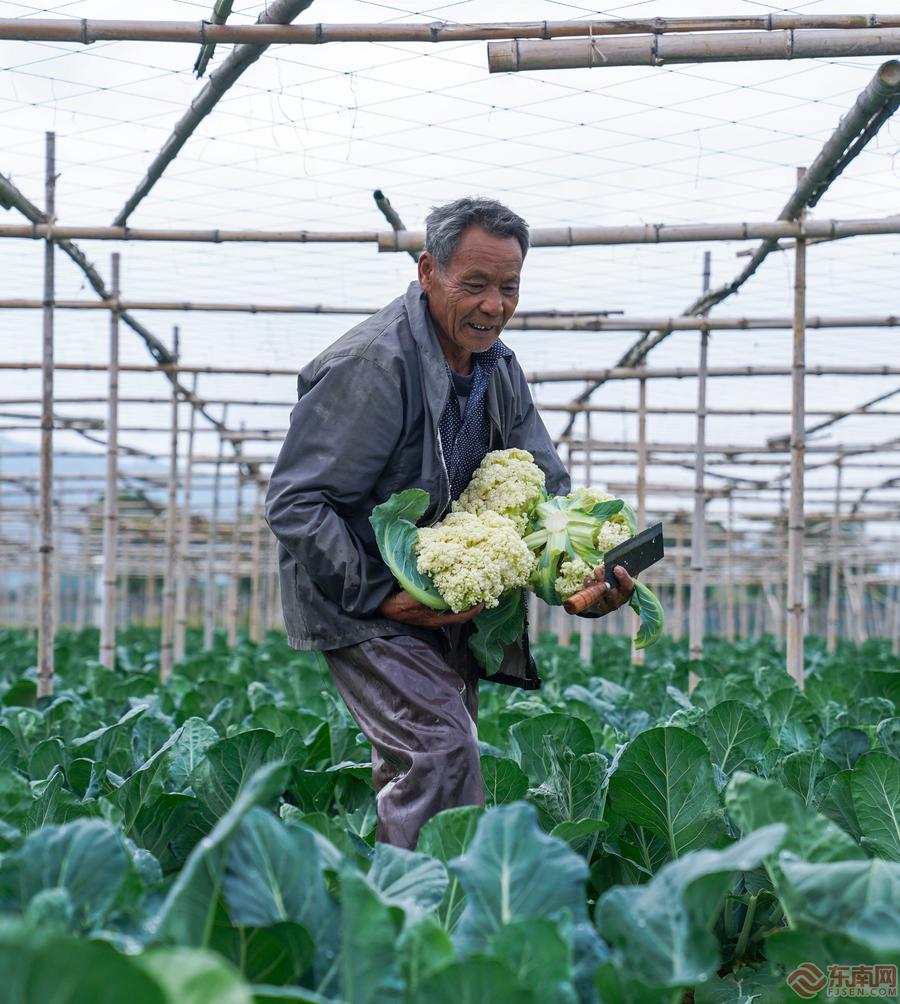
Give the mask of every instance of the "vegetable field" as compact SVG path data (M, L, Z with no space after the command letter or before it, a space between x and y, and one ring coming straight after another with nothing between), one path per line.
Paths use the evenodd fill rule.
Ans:
M95 662L97 632L63 634L56 643L56 696L37 699L34 636L12 630L0 635L0 963L7 1004L268 1004L272 1002L550 1002L743 1004L828 998L809 973L864 972L879 980L900 962L900 664L879 641L827 655L819 643L808 639L805 692L796 689L771 641L708 644L691 696L685 650L665 638L648 653L645 667L629 664L627 640L596 636L592 667L547 635L537 651L545 687L536 694L484 686L479 721L486 806L449 810L427 824L415 853L374 843L375 810L367 744L351 721L319 658L290 651L280 636L199 652L199 638L164 687L158 683L159 656L153 634L133 627L120 635L114 673Z

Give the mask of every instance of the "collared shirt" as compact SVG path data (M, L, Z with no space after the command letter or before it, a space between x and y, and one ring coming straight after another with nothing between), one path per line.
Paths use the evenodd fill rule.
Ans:
M468 394L462 408L457 382L461 378L445 363L452 391L439 423L441 442L450 483L452 500L457 500L468 484L475 470L490 450L490 429L485 403L485 395L493 370L500 359L512 355L512 351L499 340L486 351L472 354L474 367Z

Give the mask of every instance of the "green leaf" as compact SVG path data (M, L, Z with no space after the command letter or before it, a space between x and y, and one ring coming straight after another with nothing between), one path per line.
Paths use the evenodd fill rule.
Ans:
M466 853L450 863L450 870L463 886L467 899L454 936L458 951L464 953L481 950L489 938L508 923L526 918L554 917L564 912L577 921L585 915L585 887L588 871L586 863L562 841L548 835L538 827L534 808L526 803L516 803L486 811Z
M868 752L871 747L871 742L868 735L860 730L849 728L839 728L833 732L823 741L821 749L824 756L836 764L841 769L851 769L862 755Z
M433 973L451 963L454 958L453 944L449 934L436 915L424 914L412 923L408 923L397 944L398 959L409 994L417 992L421 983Z
M504 594L496 607L484 609L472 620L477 630L469 637L469 646L481 666L485 669L488 677L501 670L504 654L504 646L515 644L524 633L524 590L518 589Z
M18 758L18 749L15 737L11 731L4 726L0 726L0 770L15 768Z
M159 862L164 874L169 874L181 868L191 851L207 833L208 829L202 806L196 798L187 794L165 793L150 804L141 807L131 827L130 838L153 854Z
M436 859L446 865L452 860L465 853L474 838L478 824L484 814L484 810L476 805L446 809L430 819L420 831L416 850ZM439 910L439 918L448 931L454 928L466 902L460 882L456 874L451 872L449 885Z
M481 760L481 770L485 796L485 805L489 807L514 801L524 798L528 788L528 777L514 760L502 757L484 756Z
M810 810L798 795L775 782L740 772L733 777L726 790L725 799L728 814L741 832L746 834L773 823L785 823L789 828L783 847L806 861L828 861L863 858L864 854L851 837L823 815Z
M862 835L853 799L851 779L854 771L846 770L837 773L831 777L827 783L827 789L820 803L820 811L837 824L858 842L862 839Z
M111 725L98 728L83 737L73 739L69 745L78 757L87 757L96 761L109 761L112 754L121 743L126 742L124 735L129 725L139 718L149 709L146 704L132 708L116 722Z
M724 820L708 750L701 740L681 728L663 727L643 732L625 748L610 778L609 793L611 807L615 814L644 827L665 841L671 856L675 859L688 851L720 842L725 834Z
M222 892L232 921L239 926L263 927L286 921L302 923L318 940L334 936L332 929L337 920L334 906L327 894L322 874L316 832L300 824L287 826L266 809L250 808L240 823L229 848L222 881Z
M169 762L170 753L180 736L182 730L178 730L137 770L114 792L114 800L123 813L123 828L125 833L129 834L142 808L163 794L163 774Z
M900 759L900 717L893 717L884 720L879 723L877 727L876 733L879 745L886 752L896 758Z
M182 791L189 783L189 779L210 746L219 739L218 733L201 718L191 717L185 721L172 751L169 761L168 784L171 789Z
M537 1000L562 1004L576 1004L577 999L573 985L573 948L570 930L547 918L531 918L513 922L501 928L490 940L489 951L512 970L519 986L529 988Z
M640 581L635 580L634 589L629 600L629 606L638 614L640 621L639 629L634 638L634 648L639 649L644 649L655 643L661 635L664 628L664 613L661 603L652 591Z
M216 742L208 746L204 757L200 760L191 776L191 786L195 794L216 819L224 815L238 796L249 777L265 763L276 758L268 753L275 740L275 735L265 730L251 730Z
M712 760L727 774L755 767L761 760L770 735L768 725L749 707L740 701L728 700L717 704L706 713L705 722L706 736Z
M623 975L634 974L647 986L670 989L689 986L711 979L721 963L719 942L712 932L736 872L751 870L776 851L786 834L786 826L774 825L762 829L721 851L708 850L694 851L666 865L646 885L617 887L602 895L596 911L596 923L601 936L614 947L613 962Z
M368 877L370 882L379 892L383 900L401 907L414 917L420 913L436 910L443 900L449 885L449 880L445 866L430 856L379 842L376 847Z
M185 945L206 946L209 942L229 850L242 820L253 807L269 803L284 790L288 774L288 767L278 762L261 767L247 782L231 807L219 821L209 836L194 848L150 926L151 940Z
M151 976L135 965L133 960L103 943L72 938L53 931L29 928L21 924L0 920L0 970L3 974L3 1004L123 1004L176 1004L171 998L165 996Z
M534 716L517 723L510 731L510 746L512 753L528 777L530 784L534 786L540 785L546 778L551 769L556 749L567 748L576 756L595 752L594 740L589 728L582 719L557 713ZM553 746L547 741L552 738L555 742Z
M473 954L465 959L453 962L423 982L411 999L411 1004L510 1004L538 1004L538 998L532 991L521 986L510 969L499 960Z
M179 1004L252 1004L252 998L248 988L237 971L216 955L187 948L173 947L155 949L134 958L134 965L148 974L162 991L164 1000Z
M854 805L864 844L878 854L892 861L900 862L900 763L890 755L875 751L861 757L852 772L850 782Z
M78 820L61 826L48 826L30 835L18 849L4 856L0 869L0 910L22 912L32 897L44 890L57 887L66 889L74 911L74 921L81 930L90 931L102 925L113 909L129 873L129 861L120 835L108 824L99 820Z
M426 511L430 501L428 492L414 488L393 495L385 502L375 507L369 518L381 556L391 571L401 588L425 605L436 610L446 610L449 606L440 595L429 577L418 572L414 548L417 536L416 524Z
M900 952L900 863L875 860L809 864L783 854L780 863L787 886L787 894L783 904L793 926L812 925L831 933L848 937L876 954L892 955Z
M357 871L345 866L340 873L342 916L339 963L341 996L349 1004L379 1004L383 1001L400 999L403 992L403 984L396 955L396 943L405 918L402 909L387 904L367 880Z

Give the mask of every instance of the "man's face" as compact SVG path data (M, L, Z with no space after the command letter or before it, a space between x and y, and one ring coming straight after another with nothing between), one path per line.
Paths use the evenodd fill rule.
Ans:
M523 257L518 241L512 237L495 237L474 224L464 231L453 256L444 268L439 268L431 255L425 251L419 259L419 281L427 296L430 313L437 328L441 346L450 363L468 363L470 353L483 352L494 344L516 308L519 295L519 283Z

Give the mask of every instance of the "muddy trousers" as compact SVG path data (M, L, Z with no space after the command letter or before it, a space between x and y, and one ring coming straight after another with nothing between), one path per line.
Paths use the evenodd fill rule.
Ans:
M466 805L485 805L477 740L478 673L470 659L440 637L434 645L412 636L399 635L367 641L324 653L336 685L354 719L372 744L373 783L376 791L377 817L376 840L414 850L421 827L441 809Z

